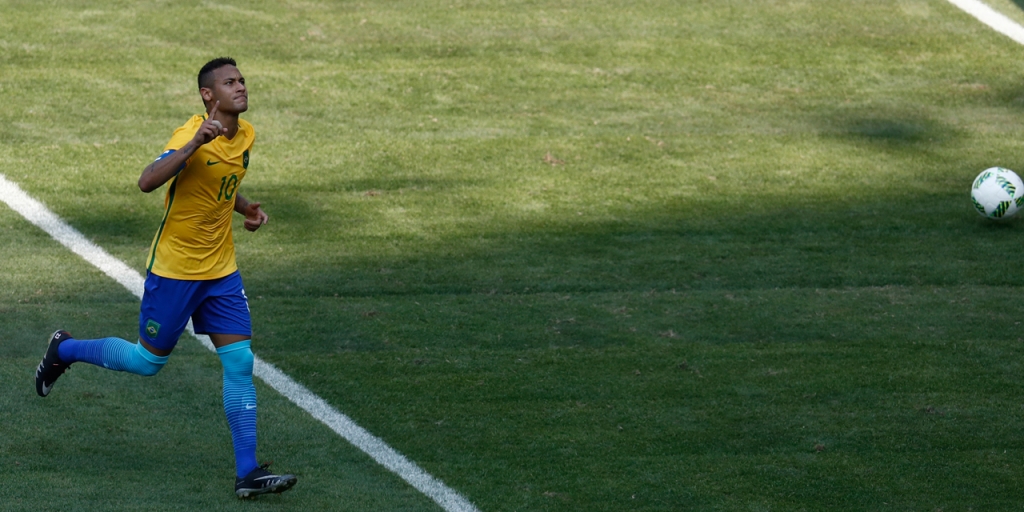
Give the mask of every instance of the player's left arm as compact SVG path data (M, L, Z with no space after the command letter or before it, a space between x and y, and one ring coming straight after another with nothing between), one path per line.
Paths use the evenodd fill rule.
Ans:
M269 217L260 207L260 202L250 202L239 193L235 193L235 198L234 211L235 211L245 216L244 227L250 231L255 231L268 222Z

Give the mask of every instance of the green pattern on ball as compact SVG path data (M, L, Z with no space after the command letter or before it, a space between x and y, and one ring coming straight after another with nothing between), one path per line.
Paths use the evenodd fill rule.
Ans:
M1016 188L1012 182L1001 176L996 178L997 184L1007 192L1011 197L1015 195Z
M984 172L978 176L975 181L973 185L973 189L978 189L982 184L987 179L992 176L993 172Z
M987 214L983 205L981 205L978 201L973 198L972 197L972 201L974 205L979 212L979 213L983 215L987 215Z
M994 210L990 216L990 217L997 218L1003 217L1012 202L1008 201L1001 201L998 205Z

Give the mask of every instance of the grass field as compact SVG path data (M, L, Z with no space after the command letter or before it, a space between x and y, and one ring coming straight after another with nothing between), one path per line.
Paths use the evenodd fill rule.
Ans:
M162 212L164 190L142 195L135 181L178 125L201 108L193 77L207 59L230 54L247 78L257 141L242 194L262 202L272 220L255 235L236 227L235 238L255 324L255 351L485 511L870 510L1017 510L1024 476L1024 401L1020 253L1022 221L988 222L972 211L967 188L978 171L997 165L1024 172L1024 49L942 0L830 2L766 0L346 2L314 1L0 1L0 171L109 252L140 271ZM294 491L255 502L234 500L231 441L220 403L220 363L198 343L184 337L164 371L149 380L76 364L45 401L35 396L30 379L50 333L60 327L82 337L136 337L137 299L9 209L0 205L0 431L0 510L435 510L439 507L260 382L260 457L301 478ZM1024 4L993 0L990 4L1021 23Z

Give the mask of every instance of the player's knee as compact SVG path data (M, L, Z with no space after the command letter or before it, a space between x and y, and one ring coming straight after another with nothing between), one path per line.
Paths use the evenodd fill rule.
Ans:
M136 346L132 363L133 369L133 373L143 376L152 376L157 374L164 366L168 360L168 356L158 356L149 352L140 342Z
M217 351L223 364L224 370L227 375L252 375L254 362L254 355L251 349L249 340L244 341L218 348Z
M139 368L138 375L145 376L154 376L162 369L163 365L146 362L139 365L138 370Z

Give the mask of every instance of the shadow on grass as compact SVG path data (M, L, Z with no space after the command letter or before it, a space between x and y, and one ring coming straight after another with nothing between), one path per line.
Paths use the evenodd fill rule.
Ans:
M894 111L879 107L869 108L858 107L850 109L836 109L829 113L827 117L817 119L816 124L821 132L826 135L857 142L866 142L876 146L885 148L918 151L927 151L930 145L952 140L963 135L957 128L941 122L921 112L906 112Z
M336 240L320 241L339 250L302 250L309 241L301 229L274 234L283 249L261 253L247 252L242 241L238 258L251 284L281 296L353 296L497 293L582 293L660 290L708 290L795 287L815 288L878 287L894 285L954 286L961 285L1024 285L1024 277L991 258L993 254L1013 254L1019 218L995 224L974 213L965 195L958 191L946 195L909 197L896 193L879 195L873 200L782 206L773 211L730 213L724 204L700 217L683 204L612 221L576 220L510 223L479 230L471 228L440 239L356 239L343 236L344 220L330 214L319 222L337 223ZM341 250L356 243L369 248L360 252ZM372 248L387 245L387 252Z
M914 143L930 140L936 133L935 127L922 123L905 122L901 120L868 118L853 121L850 126L849 135L861 137L870 140L891 142Z

